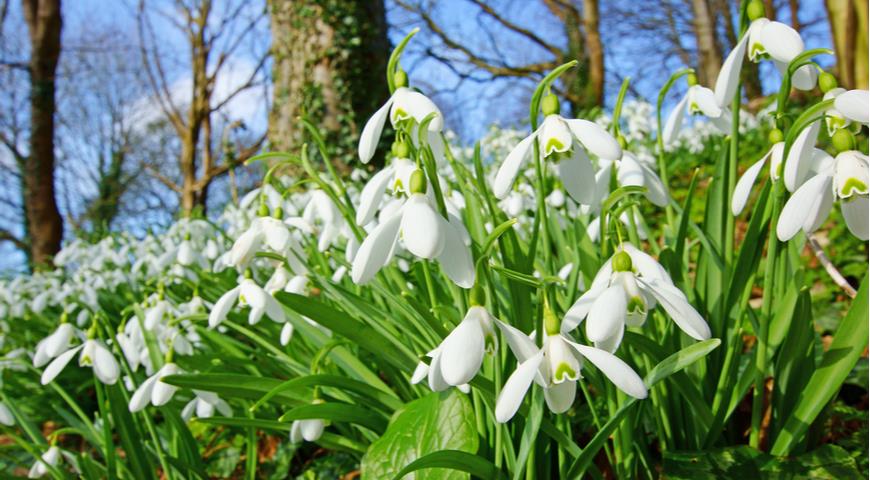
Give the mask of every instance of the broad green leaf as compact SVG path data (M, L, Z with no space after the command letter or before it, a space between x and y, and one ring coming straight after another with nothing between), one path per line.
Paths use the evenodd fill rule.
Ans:
M472 406L467 396L453 390L447 392L432 393L411 402L395 414L384 435L371 445L361 461L362 478L393 478L406 466L427 455L442 450L457 450L473 454L478 449L478 435ZM433 469L420 471L413 477L418 480L451 479L468 478L465 474L454 471Z
M775 457L745 445L701 452L664 452L664 477L673 480L765 479L824 479L837 480L866 478L859 472L854 458L845 450L835 445L829 444L794 458Z
M409 473L426 469L447 469L465 472L482 479L500 479L505 478L504 474L487 459L464 451L454 450L443 450L428 454L416 460L405 467L393 479L399 480Z
M825 406L837 392L868 344L868 289L868 278L866 275L849 311L835 332L834 339L819 365L801 394L793 413L774 442L771 453L775 455L784 455L790 453L803 438L807 430Z
M282 392L289 391L295 388L317 387L332 387L364 396L394 410L401 408L402 404L393 392L386 392L359 381L335 375L320 374L301 377L289 380L278 385L258 400L252 408L256 408L270 399Z

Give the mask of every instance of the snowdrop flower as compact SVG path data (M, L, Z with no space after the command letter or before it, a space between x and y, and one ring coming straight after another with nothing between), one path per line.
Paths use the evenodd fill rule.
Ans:
M436 114L428 125L427 129L430 134L441 132L443 125L443 117L437 106L427 97L421 93L407 87L408 81L407 76L404 71L398 70L394 76L396 88L392 95L382 107L377 110L367 122L361 134L358 149L359 157L362 163L368 163L374 155L388 114L392 125L395 129L401 123L408 120L419 123L432 113Z
M296 420L292 422L290 434L290 442L294 444L300 443L303 441L316 442L322 436L325 426L324 420L318 419L307 419L305 420Z
M600 234L600 226L601 216L596 217L587 225L586 232L590 239L594 243L598 243ZM642 218L640 212L634 212L635 222L638 232L638 236L640 240L646 240L648 237L648 233L641 220ZM626 228L631 228L631 220L627 211L623 211L619 216L619 219Z
M644 194L645 198L655 205L661 207L667 206L670 198L666 187L657 174L646 165L640 162L635 155L623 149L621 158L616 161L609 161L605 160L599 162L599 170L595 175L595 187L593 201L584 206L583 210L598 213L602 204L610 194L610 183L613 169L616 168L616 179L619 186L633 186L644 187L646 190Z
M79 358L79 366L90 366L100 382L110 385L114 384L120 376L120 368L118 362L103 342L93 339L89 339L83 344L68 350L55 358L46 368L41 377L41 384L46 385L55 379L77 353L81 352Z
M609 352L575 343L566 335L559 333L559 325L549 307L545 306L545 323L546 335L540 350L533 340L518 329L499 321L495 321L518 362L517 368L507 380L496 402L495 415L497 421L501 423L509 421L516 413L533 381L543 388L545 399L549 409L554 413L562 413L568 410L575 400L576 384L580 379L584 359L588 360L621 390L632 397L641 399L647 397L647 388L634 370L619 358Z
M790 62L804 51L804 43L797 31L785 24L763 18L764 8L761 2L752 1L748 9L752 22L746 32L729 54L722 66L714 88L715 98L718 105L725 106L733 99L740 81L740 73L744 56L748 54L749 59L755 63L764 58L771 58L779 72L784 74ZM801 90L812 90L815 86L818 74L813 65L804 65L793 73L791 80L792 85Z
M225 293L215 303L209 315L209 327L214 328L226 319L229 312L238 299L240 306L250 306L251 308L248 319L251 325L258 323L264 314L274 321L281 323L285 321L284 310L272 295L258 285L251 278L245 278L238 286Z
M43 367L52 359L69 349L69 344L75 334L75 329L70 323L62 322L55 331L37 344L36 350L33 359L33 366L37 368Z
M158 371L143 382L136 390L130 399L129 410L134 413L144 409L149 403L155 406L161 406L167 404L178 389L178 387L163 382L162 379L167 376L176 374L182 371L175 363L170 362L161 367Z
M542 104L542 112L545 118L540 128L522 140L508 155L499 168L492 186L494 195L499 199L503 199L508 195L523 164L532 149L533 142L538 141L541 146L540 153L542 157L554 161L560 178L566 191L577 203L586 204L591 202L594 189L594 170L586 150L605 160L616 160L622 156L622 151L618 143L605 129L593 122L581 119L567 119L559 115L559 102L555 95L551 94L544 97Z
M192 244L188 235L179 245L177 252L177 262L183 266L190 266L197 262L200 256L196 252Z
M149 307L145 312L144 326L146 330L153 330L158 325L162 325L163 321L171 307L171 306L165 299L158 298L153 306Z
M28 472L28 478L34 479L37 478L41 478L50 472L51 467L56 467L61 457L61 450L56 446L52 445L33 465Z
M868 186L870 182L868 171L868 156L854 150L847 150L838 154L831 165L808 180L796 190L786 203L777 222L777 237L782 241L789 240L802 230L806 233L811 233L818 229L830 213L835 199L839 199L841 211L850 232L858 238L866 242L870 236L868 229L868 216L870 212L868 208Z
M694 114L701 114L710 119L715 126L723 133L729 133L731 126L731 112L726 108L722 107L717 102L714 92L708 88L698 85L694 74L690 74L688 79L689 87L686 94L671 112L662 131L664 145L672 144L677 138L682 126L685 113Z
M280 345L284 346L288 345L292 338L294 330L292 323L286 322L282 327L279 338Z
M216 411L225 417L232 417L232 410L230 406L216 394L212 392L198 390L194 390L195 397L183 409L181 415L185 421L189 421L195 412L197 418L211 418Z
M691 305L683 293L675 287L666 271L651 257L626 242L598 272L588 291L583 294L566 313L562 328L563 333L575 329L585 318L587 338L597 347L613 353L621 342L625 327L643 325L650 310L660 303L666 312L685 333L697 340L710 339L711 332L706 322Z
M474 267L469 248L465 245L462 230L437 212L426 194L426 182L421 170L416 170L412 175L410 181L411 194L400 210L387 219L383 220L364 240L353 262L351 275L354 282L358 284L364 284L371 280L394 256L399 238L402 238L406 249L417 257L425 259L438 259L445 273L458 285L464 288L471 288L474 281Z
M446 389L450 386L457 386L469 383L479 371L483 361L484 353L491 353L495 351L497 342L493 328L494 319L481 304L483 299L483 292L480 286L476 286L472 292L473 299L472 304L463 320L451 332L431 354L432 360L428 370L429 384L433 391L441 391Z
M341 213L330 197L323 191L318 189L311 192L310 199L303 212L302 219L311 225L318 227L319 232L318 241L318 250L322 252L327 250L335 242L345 229L346 223Z

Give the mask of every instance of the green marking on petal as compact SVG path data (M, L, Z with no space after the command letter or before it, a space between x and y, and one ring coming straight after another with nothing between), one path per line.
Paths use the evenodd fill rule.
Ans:
M577 377L577 373L569 364L565 362L561 362L557 367L553 377L555 382L559 383L566 380L572 379Z
M637 295L633 297L628 300L627 311L630 313L638 313L642 314L646 312L646 305L643 299Z
M868 188L866 184L860 180L853 177L849 177L845 182L840 190L840 197L848 197L855 193L860 194L864 194L868 193Z
M564 144L554 137L551 137L547 142L545 148L545 152L549 153L554 151L558 152L566 148Z

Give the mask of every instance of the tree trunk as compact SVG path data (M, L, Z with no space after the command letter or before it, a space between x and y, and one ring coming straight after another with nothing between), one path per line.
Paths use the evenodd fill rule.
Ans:
M590 101L594 101L596 105L603 105L604 99L605 71L604 54L604 50L599 29L599 17L598 0L584 0L583 5L583 21L585 33L586 47L588 62L588 84L587 91Z
M305 114L320 129L332 151L333 162L345 171L355 159L358 136L367 120L388 97L389 93L384 75L390 51L383 0L361 2L350 0L269 0L272 36L273 80L273 105L269 121L269 142L272 149L297 152L304 140L304 130L297 118Z
M48 264L51 257L60 250L63 233L63 222L56 203L54 188L54 116L56 108L55 97L55 74L61 50L61 31L62 25L60 0L23 0L22 5L31 43L30 76L31 80L29 158L25 165L23 184L31 262L36 266Z
M794 30L800 33L801 29L801 25L798 16L799 8L799 4L798 0L789 0L789 8L791 21L791 25Z
M707 0L692 0L692 7L694 14L694 31L697 45L698 79L702 85L711 86L715 83L722 61L722 55L716 40L716 33L715 22Z
M841 85L845 88L867 88L867 7L866 2L849 0L826 0L834 47L837 61L835 71Z

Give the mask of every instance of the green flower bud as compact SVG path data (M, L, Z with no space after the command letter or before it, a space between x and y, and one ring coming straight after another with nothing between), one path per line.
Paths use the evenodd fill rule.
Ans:
M838 83L836 77L832 74L828 72L822 72L819 76L818 81L819 87L824 94L831 90L838 87Z
M623 272L632 270L632 262L631 258L628 253L624 251L620 251L614 255L612 262L612 267L614 272Z
M831 138L833 145L837 152L841 152L855 149L856 143L854 135L846 129L838 129Z
M627 141L624 136L620 134L617 138L618 143L622 149L626 149L627 145Z
M396 88L407 87L408 85L408 77L406 73L399 67L394 74L394 83Z
M752 21L766 16L766 12L762 1L758 0L752 0L747 7L747 10L746 10L748 18Z
M545 96L542 101L541 105L542 113L546 116L553 114L560 114L560 106L559 101L555 94L552 93Z
M283 217L283 208L279 205L274 209L273 213L273 217L277 219L282 219Z
M257 214L258 216L265 217L269 215L269 209L265 202L261 202L258 209Z
M768 138L769 142L773 144L781 142L784 140L784 136L781 130L777 128L775 128L770 131Z
M479 283L475 283L470 292L469 297L469 302L471 306L484 306L486 301L486 294L484 289Z
M427 190L427 186L425 176L421 169L416 169L410 176L409 186L411 194L419 193L421 194L425 194Z
M394 156L398 158L408 158L410 154L410 149L406 142L402 141L398 141L393 144L392 151Z
M545 301L543 311L543 320L545 332L549 335L556 335L560 333L560 322L551 308L548 301Z
M692 73L687 74L687 83L690 87L698 84L697 76L694 72L690 72Z

